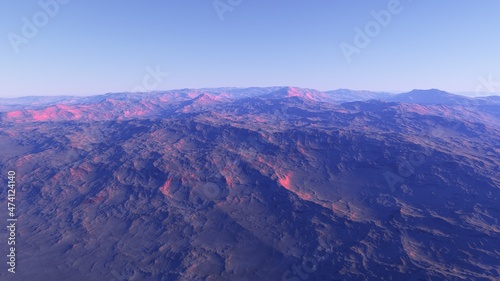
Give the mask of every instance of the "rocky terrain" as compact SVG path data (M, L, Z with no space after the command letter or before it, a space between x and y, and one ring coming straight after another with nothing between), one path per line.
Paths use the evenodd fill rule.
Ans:
M420 90L398 95L342 90L328 92L288 87L240 89L234 88L183 90L162 92L110 94L91 97L0 99L0 171L7 182L7 171L14 170L17 175L17 274L11 274L6 270L7 231L0 232L2 261L1 280L253 280L500 280L500 102L497 97L467 98L435 90ZM7 220L6 187L2 186L0 221Z

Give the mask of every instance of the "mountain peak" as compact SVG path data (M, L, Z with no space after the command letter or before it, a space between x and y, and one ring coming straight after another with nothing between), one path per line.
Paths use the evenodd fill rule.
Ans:
M78 280L113 279L109 272L124 272L123 280L299 280L301 275L293 276L294 267L306 273L309 280L415 280L419 279L440 280L499 280L494 270L500 262L498 252L500 183L498 150L493 144L500 143L500 118L473 108L390 102L369 98L371 94L352 91L356 102L334 104L349 97L293 87L268 88L175 90L149 94L105 95L72 103L54 101L43 107L1 110L0 143L4 151L0 154L0 167L15 170L19 177L20 203L24 202L22 216L25 226L17 229L23 251L23 262L34 265L22 269L23 280ZM402 96L433 98L432 89L408 94ZM5 206L8 197L0 197L0 205ZM483 110L497 110L489 104ZM320 102L329 97L333 103Z
M464 105L469 104L471 100L468 98L453 94L437 89L430 89L424 90L420 89L416 89L409 92L397 95L394 97L389 99L389 101L425 104L431 104L454 105Z
M410 94L427 95L454 95L452 94L447 92L439 89L433 88L431 89L414 89L411 91L403 94Z

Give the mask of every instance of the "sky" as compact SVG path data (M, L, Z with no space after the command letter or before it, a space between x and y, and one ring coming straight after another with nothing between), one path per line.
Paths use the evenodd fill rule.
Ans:
M315 0L159 0L141 1L119 0L26 0L22 1L0 0L0 97L13 97L39 95L93 95L113 92L167 90L183 88L293 86L323 90L346 89L401 92L417 89L437 88L451 92L500 93L500 36L498 36L500 1L433 0Z

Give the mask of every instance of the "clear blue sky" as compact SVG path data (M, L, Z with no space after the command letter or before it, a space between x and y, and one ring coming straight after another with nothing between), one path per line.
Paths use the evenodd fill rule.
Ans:
M343 42L355 47L356 26L364 30L374 18L370 11L387 10L391 0L319 0L315 1L293 0L245 0L220 16L214 6L214 0L161 0L141 1L109 0L71 0L52 15L47 15L39 4L57 0L23 1L0 0L0 97L35 95L86 95L125 91L141 86L146 78L150 88L161 90L168 89L234 86L282 86L287 85L325 90L341 88L394 91L405 91L415 88L438 88L449 91L489 91L481 85L478 76L500 82L500 37L498 31L500 24L500 0L472 1L400 0L399 13L392 13L390 21L378 30L373 25L371 41L350 56L349 63L340 46ZM148 67L169 73L168 77L148 78ZM27 29L23 16L32 24L41 25L37 32ZM490 84L490 90L500 91L500 83ZM238 3L234 0L220 0L220 3Z

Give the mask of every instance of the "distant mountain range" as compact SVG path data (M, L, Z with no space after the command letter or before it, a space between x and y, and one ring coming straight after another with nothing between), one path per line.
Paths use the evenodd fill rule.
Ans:
M36 97L0 100L0 169L5 176L10 169L17 173L17 231L19 270L14 276L4 270L0 271L0 280L205 280L330 280L500 280L500 97L469 98L435 90L419 90L398 94L343 90L325 92L291 87L252 88L186 89L162 92L109 94L90 97ZM7 196L1 196L0 206L7 206ZM0 212L0 220L6 221L7 212ZM1 253L6 252L7 244L2 242ZM4 230L0 240L8 241Z
M226 102L252 98L267 99L290 98L295 97L311 102L324 102L334 104L341 104L346 102L376 100L391 102L397 102L427 105L445 105L473 107L497 115L500 104L500 96L469 98L434 89L428 90L414 90L408 93L392 94L381 92L357 91L342 89L325 92L309 89L290 87L269 87L267 88L227 88L205 89L187 89L145 93L118 93L86 97L61 96L57 97L29 97L6 99L0 99L0 113L3 112L3 121L14 120L22 121L35 120L43 120L52 116L55 120L73 120L98 118L100 120L106 120L154 116L161 113L173 112L187 106L203 105L207 106L219 104Z

